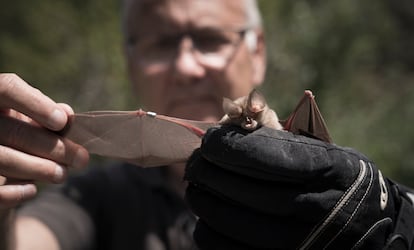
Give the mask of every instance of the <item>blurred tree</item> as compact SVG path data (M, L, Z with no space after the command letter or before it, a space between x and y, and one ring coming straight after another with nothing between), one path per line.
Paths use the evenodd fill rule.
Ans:
M61 1L46 0L40 1L29 1L18 0L10 2L3 3L0 12L0 69L4 72L15 72L31 83L57 100L70 103L78 110L84 110L110 108L124 108L131 100L124 71L124 61L121 51L122 47L120 29L119 5L118 1L107 0Z
M271 104L282 117L286 117L293 109L305 89L313 90L336 143L353 147L368 155L389 176L414 187L414 132L411 126L414 122L414 13L414 0L333 0L329 1L311 0L258 0L262 10L268 47L268 68L266 84L263 86ZM119 0L26 1L20 0L11 1L0 0L0 71L17 73L56 100L70 103L76 110L109 109L134 109L138 103L130 95L130 88L126 79L122 47L122 37L120 31Z
M287 114L304 89L312 89L317 96L317 100L330 128L336 144L351 146L367 154L388 175L410 185L414 185L414 157L412 153L414 146L414 133L411 125L414 121L414 96L413 73L414 50L413 46L414 28L414 2L407 0L398 1L388 0L375 1L337 0L331 1L305 0L291 1L287 0L275 1L263 0L259 2L264 14L269 46L269 61L267 93L274 93L275 108Z

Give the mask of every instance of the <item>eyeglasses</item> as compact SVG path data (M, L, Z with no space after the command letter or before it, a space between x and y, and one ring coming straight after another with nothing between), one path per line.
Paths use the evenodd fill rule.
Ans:
M130 39L129 44L130 48L133 49L133 56L142 63L146 65L165 65L174 61L179 54L184 40L191 41L191 46L188 47L196 60L201 64L208 67L219 69L225 67L237 49L239 45L248 32L255 32L250 29L244 29L236 31L232 30L215 30L209 29L207 30L195 31L182 33L157 36L144 36L138 39Z

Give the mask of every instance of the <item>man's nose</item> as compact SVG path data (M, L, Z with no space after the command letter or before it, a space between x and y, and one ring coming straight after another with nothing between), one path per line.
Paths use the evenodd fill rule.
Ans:
M183 38L178 47L176 57L174 63L177 73L188 76L197 77L202 77L205 73L205 69L199 62L196 57L196 55L193 49L193 43L190 37L183 37Z

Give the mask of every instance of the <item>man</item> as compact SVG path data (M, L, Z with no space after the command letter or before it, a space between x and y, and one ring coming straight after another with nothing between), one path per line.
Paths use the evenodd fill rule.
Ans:
M373 164L359 153L303 137L297 137L285 132L263 128L250 134L232 126L209 131L201 148L190 159L186 169L186 178L190 183L186 194L192 209L199 216L194 237L200 249L289 249L293 248L314 249L348 249L352 246L364 249L378 249L379 245L400 243L410 245L412 241L412 229L397 222L402 213L409 220L412 212L410 201L397 186L383 179ZM69 178L64 185L41 194L33 202L25 204L14 217L11 207L34 196L37 191L31 181L64 182L68 167L82 168L89 160L85 149L51 132L62 129L72 111L68 105L57 104L13 74L1 74L0 79L1 132L0 137L0 172L3 178L0 194L2 236L10 235L9 247L13 244L19 249L190 249L194 246L188 237L193 230L194 220L182 199L185 183L181 182L185 167L179 165L144 170L135 166L123 165L93 168L80 175ZM148 109L167 115L200 120L217 120L222 116L221 101L223 96L234 98L245 95L253 88L262 83L265 69L265 48L259 15L254 1L246 0L225 1L217 0L126 0L124 7L125 52L131 81ZM11 230L11 220L15 221L15 230Z

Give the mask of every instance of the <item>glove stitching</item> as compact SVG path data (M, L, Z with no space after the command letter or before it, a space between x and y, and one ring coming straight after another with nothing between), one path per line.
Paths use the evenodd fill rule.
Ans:
M322 141L304 136L301 136L307 139L311 139L315 142L311 141L295 140L287 138L283 138L270 136L263 134L255 134L255 136L259 137L268 138L285 142L312 146L321 148L325 149L327 153L334 151L338 151L342 153L345 152L345 153L353 156L358 159L362 159L367 162L370 162L366 156L358 152L357 152L351 148L337 146L337 145L329 143L326 143ZM295 136L299 136L301 135L297 135Z
M363 240L365 240L370 233L375 229L377 225L382 223L386 221L388 221L392 222L391 218L387 217L378 221L371 226L367 231L358 241L351 249L351 250L356 249L359 247Z
M332 239L328 242L324 248L325 249L340 235L349 224L354 217L357 212L358 212L361 205L365 199L367 195L371 189L373 181L373 172L372 167L370 163L368 163L368 165L370 172L370 178L368 186L365 191L364 195L363 196L352 213L349 217L347 221L344 225ZM361 186L361 184L357 190L355 190L354 194L356 194L359 190Z
M324 142L319 140L304 136L301 136L304 138L313 140L315 141L311 141L295 140L287 138L276 137L263 134L255 134L254 136L273 139L276 140L293 143L297 144L301 144L313 146L323 148L327 150L328 151L336 151L345 152L354 156L359 159L361 158L361 153L357 152L350 148L337 146L337 145ZM363 157L366 162L368 160L364 157ZM295 136L299 136L301 135L297 135Z
M298 144L302 144L314 146L323 148L328 149L329 147L329 143L328 145L322 144L324 143L319 140L303 136L304 138L316 140L315 141L319 143L317 144L316 144L312 142L301 141L295 140L290 139L286 138L275 137L261 134L257 134L254 136L260 137L273 139L281 141L290 142Z
M359 174L355 181L347 190L344 194L339 200L321 225L316 227L309 235L302 244L302 246L298 249L306 249L313 244L333 221L345 205L347 205L351 196L355 194L355 191L359 189L361 183L365 180L367 168L364 162L360 159L360 169Z
M353 156L358 159L361 159L361 156L364 156L362 157L364 161L369 162L365 156L361 154L356 152L349 148L345 148L337 146L329 148L327 148L327 151L337 151L344 152Z

